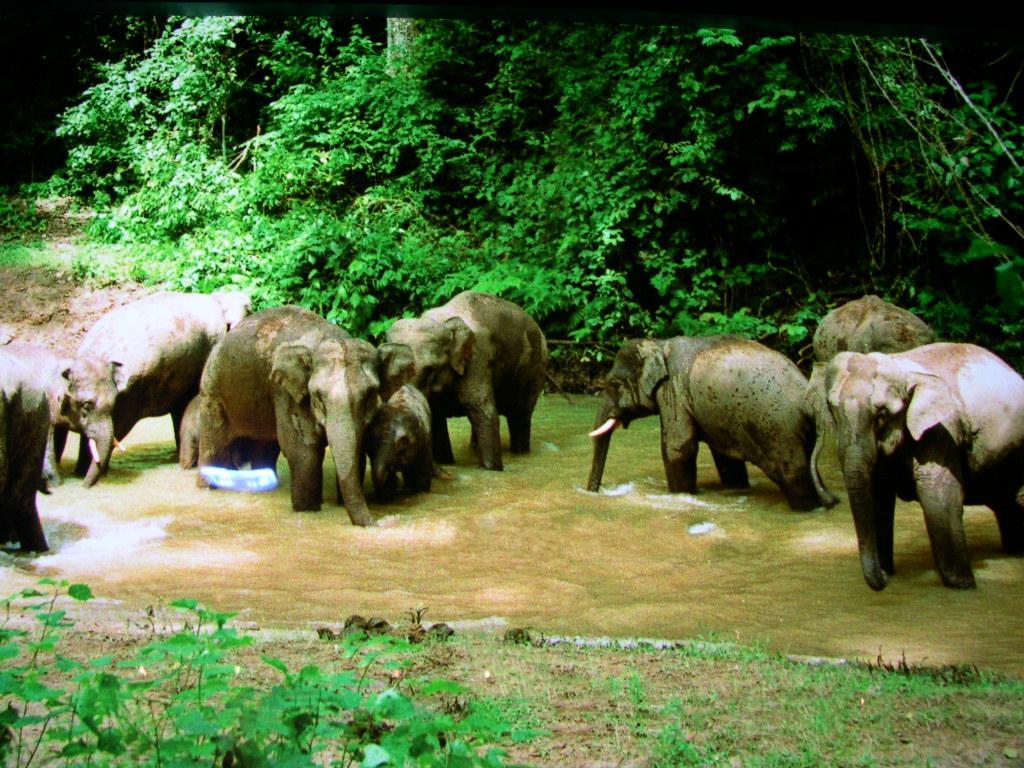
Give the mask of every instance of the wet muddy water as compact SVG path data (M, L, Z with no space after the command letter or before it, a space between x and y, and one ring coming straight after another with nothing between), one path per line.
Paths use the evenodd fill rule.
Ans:
M328 465L324 509L317 514L290 511L287 462L280 461L281 486L267 493L197 489L194 472L177 468L169 418L145 420L134 429L105 479L88 491L73 476L38 503L53 551L35 558L2 556L0 588L45 575L86 582L99 594L136 609L189 596L263 626L307 627L357 613L401 620L409 609L428 607L427 621L483 619L555 634L634 636L680 639L704 636L764 644L787 653L900 660L933 664L969 663L1024 676L1024 558L1003 555L993 514L983 507L968 507L965 520L978 590L957 593L940 585L918 505L898 503L896 525L896 575L885 592L873 593L861 578L853 526L833 451L827 450L822 465L825 482L845 500L831 511L792 513L775 485L751 467L752 488L740 491L721 488L706 447L701 447L698 496L667 494L660 457L658 420L645 418L613 436L602 493L585 493L597 398L545 395L535 416L532 455L505 457L505 472L486 472L471 460L466 419L450 422L457 463L452 481L435 481L435 491L384 505L371 503L379 527L356 529L336 502ZM69 477L76 446L73 435L61 469Z

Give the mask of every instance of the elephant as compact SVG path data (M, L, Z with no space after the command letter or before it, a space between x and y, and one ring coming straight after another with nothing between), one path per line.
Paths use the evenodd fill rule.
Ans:
M841 351L896 353L937 341L934 331L918 317L910 312L886 301L875 295L866 295L831 310L821 321L813 337L814 361L827 362Z
M208 358L200 384L200 425L199 466L226 466L231 460L229 446L239 438L278 444L291 468L291 504L295 511L319 511L322 499L324 449L329 446L335 463L338 489L353 525L370 526L375 522L367 507L362 486L365 432L381 404L413 375L413 351L401 344L384 344L377 348L365 341L351 338L346 331L302 307L287 305L252 314L227 333ZM197 481L201 487L207 484L200 474Z
M827 366L825 373L827 404L836 426L837 448L855 526L863 575L868 585L877 591L885 588L894 570L893 539L895 498L920 501L937 570L944 584L952 588L975 588L962 519L964 504L982 504L994 510L1004 548L1008 553L1024 554L1024 379L1000 358L982 347L964 343L934 343L896 354L840 352Z
M404 489L408 492L429 492L432 480L436 473L432 455L430 408L425 396L411 384L405 384L392 395L377 412L367 432L365 442L366 454L370 461L372 478L378 500L386 501L394 498L397 492L397 473L402 472Z
M666 340L629 339L617 354L605 382L602 400L591 436L595 439L592 466L587 488L594 493L600 488L612 432L619 426L627 427L634 418L660 414L662 455L669 491L695 493L698 443L703 441L709 446L722 483L731 489L749 486L746 460L757 466L782 489L792 509L801 510L833 506L838 500L825 488L809 458L815 442L815 421L805 396L807 381L798 368L785 356L757 342L738 336L725 334L703 337L677 337Z
M241 469L247 464L255 468L261 467L270 468L275 470L280 451L276 441L263 443L246 438L239 438L231 443L230 451L229 469ZM184 412L178 432L179 458L179 465L183 470L198 467L200 429L200 397L198 393L189 403Z
M115 309L103 316L84 337L64 375L68 392L64 413L82 437L76 472L85 476L84 487L92 487L108 470L112 451L140 419L171 413L176 442L185 408L198 389L200 375L209 352L225 333L249 313L252 304L246 294L235 291L195 294L162 291Z
M491 470L503 470L500 441L499 416L506 417L512 453L528 453L530 448L532 415L543 387L548 359L547 341L537 323L519 306L502 298L474 291L463 291L444 305L424 312L420 317L396 321L387 332L387 341L409 345L415 357L415 385L428 399L432 419L431 430L433 458L437 464L453 464L454 460L447 423L449 417L468 415L472 427L473 443L479 454L480 465Z
M72 425L62 412L64 400L67 394L66 383L61 374L68 366L68 359L37 343L15 340L3 347L5 351L28 363L33 371L37 381L43 388L47 396L50 414L50 423L43 463L43 478L47 488L61 485L62 481L59 470L59 457L63 452L67 434Z
M36 494L43 484L42 473L44 454L50 426L50 410L46 393L31 365L0 348L0 544L17 539L22 551L40 552L49 549L40 520L36 503Z

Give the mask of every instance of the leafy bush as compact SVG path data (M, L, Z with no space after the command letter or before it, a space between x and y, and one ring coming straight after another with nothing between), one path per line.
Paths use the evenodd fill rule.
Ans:
M80 662L59 654L60 634L71 625L65 610L57 608L59 598L92 599L91 589L84 585L44 579L40 583L49 593L26 589L4 600L9 618L15 605L36 615L37 631L0 627L0 694L7 702L0 714L0 760L21 767L60 760L64 765L340 765L501 766L502 756L496 748L479 755L476 746L482 739L500 738L509 731L497 713L458 720L420 703L438 693L464 692L457 684L442 680L421 680L414 683L420 702L396 687L373 684L367 673L375 663L397 664L414 648L402 640L351 635L344 638L339 649L344 657L357 662L354 669L331 672L311 665L293 672L279 659L264 656L263 661L281 674L279 682L268 689L240 683L242 669L231 661L231 654L252 641L226 625L232 614L213 612L193 600L178 600L169 604L188 616L183 629L168 637L156 636L131 659L116 660L112 655Z
M1020 253L1024 214L1019 194L1024 136L1013 67L984 50L961 46L947 54L928 41L827 35L752 37L721 29L588 24L420 21L408 50L388 50L379 26L339 19L172 18L147 51L100 67L101 78L63 118L61 132L70 146L65 178L75 193L93 195L103 209L93 234L123 242L170 241L179 247L177 283L206 289L230 282L250 288L262 305L298 301L361 334L378 335L395 317L418 312L468 287L498 293L528 308L551 336L613 347L625 336L732 331L763 339L795 356L829 306L871 290L921 313L943 335L980 341L1011 353L1017 348L1005 339L1024 306Z

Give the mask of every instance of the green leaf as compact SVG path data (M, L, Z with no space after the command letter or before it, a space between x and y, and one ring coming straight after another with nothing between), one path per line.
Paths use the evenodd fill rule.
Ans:
M89 585L77 583L69 586L68 595L72 598L78 601L87 601L93 599L94 596Z
M288 675L288 668L284 661L277 658L264 655L261 657L264 662L285 675Z
M452 680L437 679L430 682L420 690L420 694L426 696L434 695L439 693L452 694L459 694L464 693L468 690L462 685Z

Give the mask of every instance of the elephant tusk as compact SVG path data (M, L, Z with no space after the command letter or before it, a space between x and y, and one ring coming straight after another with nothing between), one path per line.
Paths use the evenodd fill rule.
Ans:
M117 450L122 452L126 452L126 448L124 446L120 441L113 437L113 444Z
M96 464L100 464L100 457L97 444L95 439L88 439L88 446L93 460Z
M599 427L588 433L590 437L594 438L602 436L612 431L620 426L621 424L615 417L610 418Z

